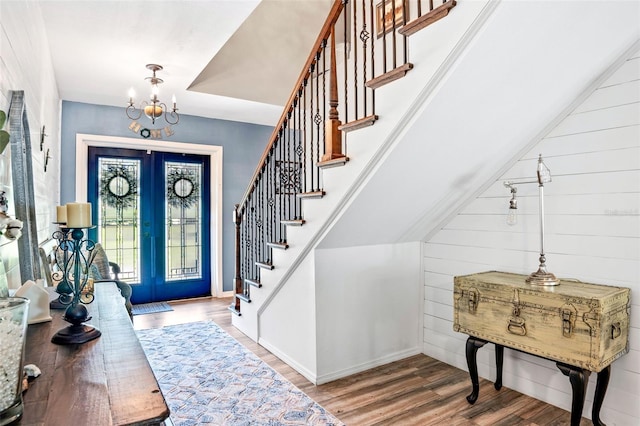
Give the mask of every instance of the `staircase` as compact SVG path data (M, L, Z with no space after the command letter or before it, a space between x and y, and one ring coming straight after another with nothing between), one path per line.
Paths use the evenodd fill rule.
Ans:
M434 5L432 1L402 2L398 0L387 1L386 17L383 21L372 0L344 2L336 0L306 63L242 201L235 207L236 247L235 298L230 310L235 314L233 324L253 339L269 346L260 336L258 321L265 310L287 311L292 308L274 308L276 296L291 276L305 270L303 265L309 261L308 256L330 224L330 219L347 199L348 192L356 189L358 177L362 178L374 160L374 155L391 139L380 136L391 133L395 119L387 120L376 113L376 92L396 85L414 66L408 60L409 36L447 16L456 7L456 1L450 0ZM461 22L455 25L460 33L464 33L481 8L470 8ZM297 368L314 382L316 374L300 364ZM410 355L419 352L417 346L400 356ZM303 330L304 336L314 336L307 330ZM297 361L288 359L295 366Z
M542 13L532 5L483 1L436 4L408 2L410 9L401 19L390 15L391 31L377 31L375 5L369 0L334 4L320 36L241 203L236 206L236 297L231 307L234 325L315 383L322 383L423 351L421 241L427 239L479 192L483 190L558 121L554 121L596 74L610 64L611 58L565 65L570 77L559 80L552 70L534 68L542 77L539 82L526 83L532 64L545 57L557 59L564 47L552 31L525 45L519 32L504 38L514 21L522 25L524 33L541 21L560 27L576 12L556 9L554 14ZM521 105L505 94L516 94L539 103ZM489 111L481 105L488 96L498 97ZM419 18L430 25L414 33ZM455 109L442 99L454 99ZM390 216L389 205L398 207ZM419 17L404 22L404 16Z

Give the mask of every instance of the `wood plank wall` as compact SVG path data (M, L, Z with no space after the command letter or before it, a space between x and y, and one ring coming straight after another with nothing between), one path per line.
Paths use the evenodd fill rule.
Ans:
M424 353L465 370L464 344L466 336L452 331L452 300L453 276L489 270L501 270L527 274L536 270L540 243L537 184L518 186L519 223L511 228L505 223L510 195L502 182L511 178L535 177L537 157L541 152L554 180L545 186L546 232L545 247L548 269L558 276L590 282L628 287L632 289L630 352L613 364L611 381L601 414L607 424L631 425L640 423L640 313L640 170L640 51L637 51L577 108L497 181L428 241L423 245L425 290ZM552 362L507 350L505 356L505 386L569 410L571 395L570 384ZM494 378L493 349L483 348L479 353L480 373L484 378ZM596 380L592 374L584 415L589 418Z
M25 104L29 122L33 156L34 185L38 242L48 239L54 229L52 222L55 218L55 207L58 203L60 190L60 101L48 44L44 28L44 22L39 6L33 2L0 2L0 108L8 113L10 102L10 91L22 89L25 93ZM6 267L10 289L21 286L16 242L7 243L7 239L0 237L0 258ZM10 163L11 153L8 147L0 157L0 187L10 194L10 204L13 205ZM46 126L46 135L43 151L40 151L40 133L43 125ZM51 156L46 173L44 171L44 159L48 148Z

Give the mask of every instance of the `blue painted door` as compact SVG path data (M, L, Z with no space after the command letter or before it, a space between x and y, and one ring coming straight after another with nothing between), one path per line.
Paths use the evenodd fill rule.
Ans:
M89 147L88 199L93 205L93 222L98 226L89 233L91 239L102 244L110 261L117 263L120 267L120 279L131 284L133 289L132 303L143 303L211 295L209 205L210 207L209 160L208 156L122 149Z

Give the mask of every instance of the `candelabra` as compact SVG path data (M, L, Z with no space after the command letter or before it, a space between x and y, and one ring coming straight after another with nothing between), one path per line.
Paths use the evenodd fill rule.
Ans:
M59 241L58 250L62 251L63 265L60 281L55 290L59 294L58 303L66 307L63 319L72 325L60 330L52 337L51 342L58 344L81 344L100 337L101 333L97 328L83 323L91 319L85 304L93 303L94 297L92 292L85 291L89 279L88 272L91 265L91 257L88 253L92 251L95 245L93 241L84 238L84 230L91 227L75 228L62 228L54 233L53 237Z

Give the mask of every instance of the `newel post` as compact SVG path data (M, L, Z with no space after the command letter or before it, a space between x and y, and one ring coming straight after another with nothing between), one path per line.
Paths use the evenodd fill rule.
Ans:
M234 289L235 294L234 299L234 303L231 307L236 313L240 314L240 299L236 296L239 294L243 294L241 270L241 218L239 210L239 204L234 205L233 218L233 222L235 226L235 266Z
M338 92L336 55L335 30L335 23L331 31L330 56L330 72L329 76L330 92L329 104L330 108L329 113L329 119L326 124L325 149L325 153L320 161L323 162L346 157L342 152L341 132L338 127L342 124L339 119L339 114L337 108L339 103Z

